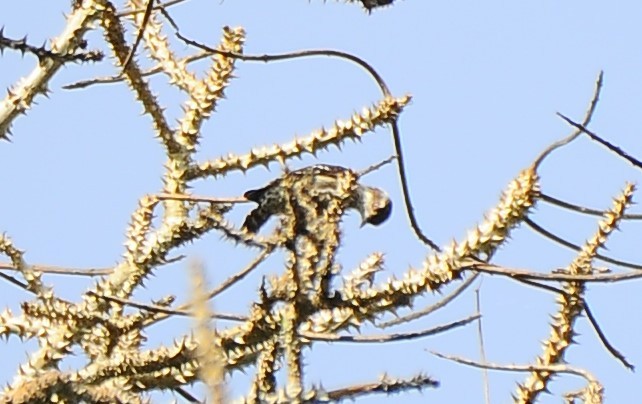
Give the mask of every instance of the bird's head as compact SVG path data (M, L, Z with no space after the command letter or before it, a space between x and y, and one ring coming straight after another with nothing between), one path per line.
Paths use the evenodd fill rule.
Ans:
M372 187L361 186L358 191L358 200L355 208L358 210L362 218L362 226L366 224L379 225L388 219L392 210L392 202L387 194L380 189Z

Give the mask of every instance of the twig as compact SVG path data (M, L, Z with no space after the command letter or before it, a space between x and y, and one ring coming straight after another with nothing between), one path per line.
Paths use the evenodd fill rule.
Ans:
M369 64L362 59L349 53L330 49L311 50L307 50L275 54L249 55L233 52L224 51L210 47L199 42L190 39L182 35L177 28L174 32L178 38L188 45L222 56L234 58L245 61L251 61L268 62L316 56L325 56L336 57L349 60L357 64L366 70L373 77L385 96L393 96L386 83L376 70Z
M99 51L95 51L72 53L59 53L45 48L44 45L39 47L31 45L27 42L26 37L19 40L9 38L4 35L4 28L0 28L0 52L4 51L4 49L9 49L16 50L22 53L29 53L34 55L41 61L48 59L55 59L61 63L74 62L100 62L104 57L103 53Z
M427 376L420 375L407 380L390 380L385 375L380 382L362 384L334 390L327 392L327 397L331 400L335 401L351 399L354 400L357 396L375 393L383 393L390 394L407 390L412 388L420 390L427 387L439 388L439 382Z
M524 278L513 278L518 282L531 286L536 288L545 290L556 294L560 294L566 296L569 294L562 289L557 287L545 284L540 283L535 281Z
M635 167L642 168L642 162L634 157L625 152L622 148L614 145L586 128L586 125L580 124L573 121L561 113L557 113L558 117L559 116L569 124L573 126L582 132L586 134L593 140L603 145L610 150L627 161Z
M481 314L475 314L460 320L417 332L397 333L382 335L363 336L347 335L339 335L326 333L306 332L300 332L299 335L304 338L317 341L336 342L380 343L393 342L405 340L409 340L433 335L466 325L480 318Z
M396 121L391 122L394 145L398 160L399 175L402 187L405 206L411 226L417 237L423 242L437 252L441 252L441 248L423 233L417 221L412 203L410 197L410 193L406 175L405 162L403 155L401 143L398 126Z
M17 286L20 288L25 290L29 292L32 292L27 284L20 281L13 277L6 274L0 272L0 277Z
M211 299L215 297L236 283L241 280L248 274L252 271L272 253L276 245L269 245L249 264L243 269L236 274L230 277L213 290L208 294L208 298Z
M601 210L593 209L570 203L548 195L540 192L541 199L549 203L565 208L589 215L599 216L603 216L605 212ZM621 219L634 220L642 220L642 214L624 214Z
M570 143L576 139L582 132L581 130L577 130L565 138L552 144L540 154L533 164L536 170L547 156L551 154L555 150ZM585 126L589 124L595 111L601 91L603 83L603 71L600 72L596 81L594 93L590 104L583 121L583 125Z
M133 307L155 313L160 313L170 315L176 315L189 317L192 316L192 312L184 309L171 309L161 305L145 304L126 299L119 298L114 296L109 296L98 294L90 290L87 294L98 298ZM211 317L215 319L234 321L247 321L247 317L233 314L214 313Z
M224 282L215 288L209 293L208 298L211 299L215 297L242 279L259 265L277 247L277 244L260 244L256 245L265 249L251 262L245 268L229 278ZM169 315L176 314L189 316L191 312L191 306L188 302L184 304L180 305L174 310L166 310L168 309L156 310L160 313ZM234 315L228 315L231 317L221 318L233 321L246 321L248 318ZM156 323L167 318L167 316L162 316L151 320L151 323ZM152 306L151 307L156 308L156 306Z
M31 267L34 271L43 273L63 275L88 276L90 277L107 275L113 272L113 267L99 268L73 268L43 265L32 265ZM15 271L20 270L11 264L0 263L0 270L11 270Z
M181 387L174 387L172 390L179 394L181 396L186 400L191 403L203 403L201 402L203 401L199 400L184 389Z
M603 332L592 312L589 307L588 303L585 298L583 301L583 307L589 321L596 332L600 340L609 353L621 362L625 367L631 371L634 371L635 369L634 365L627 361L624 355L617 350L608 340L606 336Z
M366 175L372 172L377 170L385 165L389 164L397 158L397 157L398 156L394 155L378 163L372 165L362 170L357 173L358 177L361 177Z
M158 10L166 8L183 2L187 0L172 0L164 3L160 3L156 6L153 7L154 10ZM121 12L116 15L119 17L123 17L132 15L146 12L147 11L147 7L143 8L126 11Z
M234 197L224 198L204 196L183 194L176 194L161 193L153 195L160 200L172 200L194 202L203 202L217 204L224 204L228 203L232 204L243 203L247 203L252 202L243 197Z
M581 251L581 247L565 240L561 238L546 230L534 222L530 218L526 217L523 221L527 224L533 229L544 236L562 245L575 251ZM606 262L607 262L624 267L638 270L642 270L642 265L631 263L624 261L619 260L600 254L596 253L595 257Z
M487 363L485 351L485 347L483 335L482 320L481 315L477 322L477 328L479 343L480 357L481 363ZM490 395L490 384L489 380L488 369L484 369L482 373L484 389L484 396L486 404L491 404ZM480 291L483 280L483 278L479 285L475 291L475 295L476 309L477 313L481 313Z
M413 312L409 314L389 321L383 322L377 325L380 328L387 328L418 319L438 310L444 307L462 293L478 278L479 274L475 273L466 280L454 290L438 302L418 311Z
M600 282L607 283L634 280L642 278L642 272L635 272L611 274L576 275L560 273L541 273L520 269L504 267L492 264L479 264L475 263L470 266L471 270L487 273L494 275L500 275L514 278L529 279L544 281L569 282L573 281L592 282Z
M448 360L465 365L483 369L506 371L529 372L541 372L562 373L566 373L579 376L592 383L599 383L595 377L589 372L583 369L564 364L550 365L546 366L530 365L502 365L491 363L481 363L469 359L451 355L447 355L434 351L428 351L432 354L440 358Z
M38 272L56 275L86 276L90 277L110 275L113 271L113 267L95 268L76 268L47 265L30 265L30 267L33 271ZM178 255L178 256L166 259L160 265L168 265L182 260L186 256L182 255ZM19 271L20 269L11 264L5 263L0 263L0 270L6 270Z
M153 9L154 0L148 0L145 9L142 21L135 40L126 59L122 64L122 69L120 70L124 73L130 62L134 56L139 45L142 39L147 25L151 16Z
M116 83L124 81L125 79L124 75L120 74L118 75L108 76L79 81L62 86L62 89L69 90L80 89L100 84L105 84ZM200 53L183 58L178 62L181 63L188 64L192 62L204 59L212 55L212 53L204 51ZM163 66L158 65L141 72L141 77L147 77L158 73L163 72Z

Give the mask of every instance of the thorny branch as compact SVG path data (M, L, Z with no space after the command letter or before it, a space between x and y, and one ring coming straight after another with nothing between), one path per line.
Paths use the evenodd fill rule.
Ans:
M6 137L13 119L31 109L38 94L46 95L49 81L64 63L100 59L102 53L86 51L85 33L94 26L101 30L119 75L75 83L65 88L85 88L96 83L125 81L148 117L166 155L162 190L140 198L127 229L123 259L112 267L84 269L28 264L26 254L4 233L0 239L0 251L11 263L0 264L0 269L15 271L20 279L0 273L4 279L36 296L34 301L22 302L22 314L0 313L0 335L37 340L38 345L1 397L10 402L88 401L93 402L143 402L145 392L171 389L192 402L199 400L186 390L192 382L203 381L213 401L225 402L224 380L236 370L257 369L246 401L269 402L343 400L374 393L391 393L440 386L435 380L422 374L405 380L383 377L381 381L331 390L305 387L305 350L320 342L380 343L415 339L463 326L479 318L479 314L431 329L367 337L353 334L376 320L382 328L420 319L460 297L481 273L507 276L529 284L542 280L556 284L535 284L557 294L559 307L537 366L511 367L531 374L519 388L517 401L532 402L547 386L554 373L573 373L585 377L589 384L581 394L589 402L602 402L602 387L592 375L564 364L564 352L573 344L574 322L583 311L606 349L629 369L634 366L609 342L584 298L585 282L602 283L638 279L642 272L600 273L592 264L597 259L638 271L642 266L598 254L621 220L638 219L642 216L623 212L631 204L634 188L628 185L609 210L591 209L562 201L540 190L539 167L555 150L586 134L640 169L640 162L587 128L598 102L604 74L600 73L585 118L580 125L560 114L576 131L548 147L508 185L499 202L462 240L441 248L423 233L414 213L402 147L399 117L410 100L409 96L395 97L378 71L356 55L336 50L307 50L279 54L249 55L243 53L244 29L224 27L219 46L210 46L184 37L165 8L183 1L129 0L125 11L104 0L75 1L65 28L48 49L5 37L0 30L0 48L35 54L40 61L30 75L13 86L0 104L0 138ZM374 79L383 97L363 112L285 144L255 148L239 155L221 153L222 157L199 161L196 154L203 124L215 112L233 78L236 61L269 62L321 56L357 63ZM366 174L396 159L405 207L413 233L430 249L423 264L406 271L402 279L375 280L383 272L383 253L374 252L349 274L343 274L337 251L343 241L342 218L348 209L358 210L366 222L378 224L389 216L389 199L383 190L362 183ZM253 194L226 197L188 194L194 180L215 180L232 172L285 161L351 140L360 140L377 127L391 126L395 156L361 171L345 168L286 171L279 179ZM203 265L192 265L193 299L176 306L172 295L151 303L133 301L132 294L163 265L182 259L174 251L215 231L222 236L222 241L259 250L251 262L211 289L206 289ZM513 229L524 223L557 243L573 248L579 254L566 268L545 273L509 268L490 262L498 249L505 246ZM532 208L541 200L602 218L594 236L582 246L570 243L535 223ZM277 252L285 257L282 273L264 277L247 316L214 312L210 301L231 290ZM145 349L145 334L159 321L188 315L196 318L194 337L186 335L172 346ZM277 228L267 238L227 220L227 214L240 203L258 203L257 213L280 218ZM170 84L188 96L177 125L173 126L146 76L164 72ZM41 279L43 273L103 277L72 302L61 299ZM440 291L467 275L465 282L438 303L390 321L390 315L413 305L415 298ZM179 60L163 33L165 26L158 13L173 27L176 37L202 52ZM87 364L63 372L57 367L72 352L82 352ZM144 43L148 57L156 62L156 67L142 71L134 56L139 43ZM189 62L209 58L209 66L203 79L187 69ZM137 34L132 47L127 43L124 18L132 18ZM359 0L367 10L393 4L393 0ZM281 364L286 367L287 385L281 385L277 373ZM212 325L212 319L233 321L227 326ZM485 363L481 367L510 369Z
M9 38L4 35L4 28L0 28L0 54L6 49L17 50L23 54L28 53L35 55L40 61L50 59L59 61L60 63L75 62L101 62L104 56L103 53L99 51L81 52L70 54L62 54L46 49L44 45L39 47L29 44L26 37L18 40Z

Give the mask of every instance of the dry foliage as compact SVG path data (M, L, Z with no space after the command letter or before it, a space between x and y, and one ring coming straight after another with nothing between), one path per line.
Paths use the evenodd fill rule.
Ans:
M127 230L122 259L114 268L94 274L103 276L74 303L61 299L40 279L43 272L66 272L60 268L30 265L6 233L0 237L0 251L11 261L2 267L19 272L21 280L2 275L34 295L32 300L23 302L21 314L5 310L0 316L0 334L39 343L1 395L8 402L143 402L152 390L172 390L188 398L187 386L199 380L205 383L211 401L227 402L224 377L235 370L255 369L252 387L240 402L312 402L351 399L362 395L439 387L436 379L420 374L406 380L387 376L371 383L329 390L305 387L303 349L324 341L385 341L409 339L439 332L477 320L479 315L432 330L372 337L356 335L365 323L393 325L429 314L430 309L391 321L389 315L410 306L416 297L435 292L468 276L465 288L480 271L501 274L532 284L539 280L556 281L558 311L553 314L550 335L533 365L520 367L473 363L461 358L450 358L473 365L529 372L514 394L515 402L531 403L545 390L553 374L576 373L587 379L586 388L566 398L602 403L603 386L587 372L565 364L564 355L573 342L575 320L589 309L584 299L585 282L608 281L620 276L637 277L637 273L597 274L592 264L617 226L631 202L635 188L628 183L614 199L612 208L603 212L594 233L564 270L544 275L492 265L491 259L516 227L525 224L538 228L529 216L538 201L563 203L541 192L537 167L550 152L580 136L589 122L602 83L600 78L586 119L571 136L548 149L509 183L497 205L459 241L439 249L421 232L408 205L411 225L419 238L437 252L427 249L425 261L405 273L404 278L374 281L384 262L383 252L374 252L352 272L340 273L335 253L342 240L341 218L347 208L364 209L355 199L362 173L346 169L330 188L315 193L319 174L284 175L279 183L280 205L274 212L282 219L274 232L265 238L227 222L226 215L236 203L249 202L244 198L221 199L189 195L190 184L199 179L213 180L238 170L245 171L276 161L281 162L351 140L359 140L378 127L391 127L404 188L406 204L410 204L396 122L411 96L391 94L375 70L354 56L334 51L314 51L272 56L243 55L244 29L224 27L219 45L214 48L188 40L202 52L182 60L175 55L162 31L170 16L164 8L151 9L145 0L129 0L124 11L105 0L77 0L68 14L66 28L45 48L0 35L0 49L37 55L38 66L12 87L0 104L0 138L9 139L11 123L31 109L37 96L46 95L48 82L65 63L98 62L103 54L86 50L85 34L92 28L102 32L120 76L77 83L69 88L81 88L100 82L125 81L153 123L153 132L165 149L166 159L162 189L156 194L142 196ZM383 98L360 113L285 144L254 148L244 153L199 162L195 155L204 122L211 116L234 75L235 64L245 60L283 60L316 54L339 57L361 64L381 86ZM213 231L225 236L222 241L258 248L256 259L242 272L208 291L202 264L192 264L193 300L175 307L171 299L146 306L129 300L145 278L172 259L172 251ZM210 320L217 315L209 306L210 299L225 292L277 250L285 251L283 270L258 287L259 293L246 316L237 318L236 325L218 328ZM195 318L194 332L171 346L145 350L143 336L153 323L187 313ZM177 125L171 125L145 76L163 72L171 84L189 96ZM157 67L147 72L140 68L125 35L124 20L129 17L138 26L144 48ZM73 371L60 371L57 365L78 346L86 356L85 365ZM187 68L190 62L208 56L210 65L205 77L199 78ZM286 368L286 383L279 384L275 374L282 365ZM393 1L361 1L368 10ZM628 366L625 359L605 342L613 354ZM159 226L152 221L157 212L163 212ZM445 296L442 307L459 295ZM336 287L335 277L343 279L342 286Z

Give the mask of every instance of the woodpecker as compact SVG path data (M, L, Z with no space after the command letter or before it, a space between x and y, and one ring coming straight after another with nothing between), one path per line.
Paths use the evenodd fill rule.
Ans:
M362 226L366 224L378 225L384 222L391 215L392 203L388 196L383 190L373 187L365 186L358 183L359 175L354 171L340 166L324 165L314 165L287 173L262 188L247 191L243 197L260 205L250 212L241 227L251 233L256 233L269 219L273 215L277 215L285 213L289 204L287 184L293 188L297 188L308 197L318 201L327 200L333 198L347 198L346 208L356 209L360 214L362 219Z

